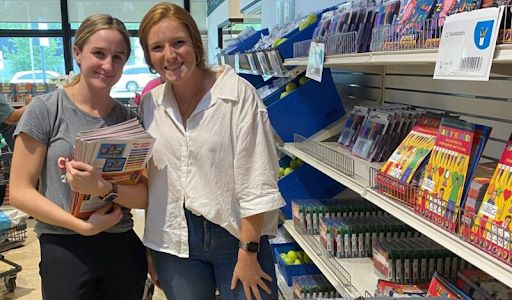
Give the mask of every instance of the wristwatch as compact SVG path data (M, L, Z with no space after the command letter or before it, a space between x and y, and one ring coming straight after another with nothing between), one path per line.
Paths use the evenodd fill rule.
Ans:
M106 202L111 202L115 200L118 196L118 185L115 183L111 182L112 187L111 191L102 197L98 197Z
M240 241L239 244L239 248L245 250L249 252L256 253L259 251L259 243L255 242L244 242Z

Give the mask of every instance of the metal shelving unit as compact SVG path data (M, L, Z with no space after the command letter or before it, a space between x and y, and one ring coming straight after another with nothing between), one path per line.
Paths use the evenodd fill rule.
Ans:
M351 54L326 56L324 66L333 66L342 67L348 65L361 65L365 66L378 65L394 65L427 64L435 64L437 57L438 49L418 49L414 50L388 51ZM512 62L512 45L508 44L504 45L496 45L495 56L493 63L508 63ZM307 65L308 59L307 57L302 57L296 58L285 59L284 66L294 66Z
M365 295L365 291L372 292L376 289L378 279L380 278L374 269L371 258L353 258L341 259L332 257L325 252L320 243L319 236L315 235L303 234L294 229L293 221L287 220L284 225L287 230L320 270L323 274L341 295L343 298L352 299Z
M287 151L293 154L312 166L356 192L360 195L420 232L443 246L475 266L486 272L510 287L512 287L512 268L503 262L489 255L483 251L452 234L433 223L416 214L408 208L379 193L371 188L368 181L365 181L359 177L350 177L333 168L327 163L318 159L296 147L294 143L287 143L284 147ZM355 159L356 169L362 169L367 168L367 172L370 173L370 163ZM302 237L290 232L292 236L302 245L305 241L299 242ZM323 274L329 274L334 275L327 265ZM288 222L284 224L289 231L292 226ZM353 278L357 281L358 276L354 274ZM361 279L365 280L368 278L363 276ZM312 260L316 263L315 259Z
M284 277L280 271L279 272L278 268L276 264L276 273L278 289L285 300L292 300L294 299L293 294L293 288L287 285L286 281Z

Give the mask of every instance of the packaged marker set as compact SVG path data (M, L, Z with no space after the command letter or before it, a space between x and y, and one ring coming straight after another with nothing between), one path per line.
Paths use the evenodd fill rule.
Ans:
M382 238L374 241L372 251L374 267L389 281L402 284L411 284L426 283L430 282L435 272L437 272L447 278L455 280L457 276L457 272L469 268L468 263L440 245L425 237L418 237L412 238Z
M320 275L310 275L294 276L292 280L293 280L293 289L294 299L319 299L317 298L330 299L340 297L340 295L328 280L323 275L319 274Z
M399 220L389 215L372 216L334 217L324 217L320 219L320 241L327 253L334 257L342 258L369 257L372 255L372 246L373 242L380 238L410 238L419 236L419 233Z
M383 210L365 199L359 198L354 199L310 199L292 200L292 216L295 229L301 232L312 234L318 234L320 231L319 223L321 218L326 217L340 217L363 216L370 216L383 215L385 214Z

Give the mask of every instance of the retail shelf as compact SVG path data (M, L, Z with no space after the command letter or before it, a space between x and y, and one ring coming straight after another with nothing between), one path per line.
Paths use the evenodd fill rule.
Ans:
M412 212L409 208L405 207L372 189L368 189L363 196L368 200L415 229L473 265L485 272L486 272L510 287L512 287L512 267L495 258L476 247L464 241L457 236L447 231L417 214Z
M333 65L362 65L366 66L373 65L393 65L416 64L431 64L436 62L438 50L436 49L417 49L415 50L388 51L361 53L356 54L336 55L326 56L325 58L324 65L328 66ZM494 63L507 63L512 62L512 45L509 44L505 45L496 45ZM301 65L307 65L308 59L307 57L302 57L300 58L294 58L286 59L284 63L285 66Z
M394 216L417 230L475 266L491 275L510 287L512 287L512 267L486 253L478 248L464 241L455 235L450 233L433 223L416 214L406 207L379 193L371 188L367 182L361 181L361 179L349 177L329 166L325 160L321 161L296 148L293 144L286 144L285 147L296 156L317 169L351 189L358 193L365 198ZM358 160L355 160L355 170L365 168L365 164ZM370 164L366 164L367 172L369 172Z
M349 176L330 166L309 154L298 148L292 143L287 143L282 147L285 151L299 158L303 161L321 171L330 177L345 185L348 188L359 194L363 193L369 182L366 176L357 170L366 170L366 174L369 174L369 164L358 159L354 159L355 163L355 172L354 176ZM332 143L320 143L324 145L329 145L326 147L333 148ZM342 148L336 150L343 152Z
M375 290L379 277L376 273L370 258L354 258L340 259L329 256L322 247L318 235L302 234L295 229L292 220L286 220L284 226L296 241L334 287L344 298L353 299L365 295L366 290L371 293Z
M275 265L278 289L285 300L292 300L294 299L293 294L293 288L287 285L286 281L283 275L279 270L277 266L278 265Z

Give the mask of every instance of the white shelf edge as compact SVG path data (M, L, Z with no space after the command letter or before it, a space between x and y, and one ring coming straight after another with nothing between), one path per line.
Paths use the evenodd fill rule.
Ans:
M413 212L408 208L373 190L368 189L363 197L420 232L483 271L491 275L508 286L512 288L512 267L511 267L474 246L463 240L455 235L450 233L433 223L425 219L419 215Z
M359 194L363 193L365 189L364 183L358 181L353 178L338 171L328 166L311 156L297 148L291 143L287 143L282 147L286 152L298 157L303 161L315 168L321 171L325 174L344 185L348 188Z
M285 228L311 259L337 291L345 298L354 299L362 295L367 291L371 292L376 289L378 277L373 270L373 265L370 258L356 258L340 259L331 257L326 254L319 253L315 246L319 246L320 242L318 236L314 236L314 243L319 245L313 245L311 240L306 240L303 235L295 230L292 220L287 220L284 225ZM347 289L337 273L336 270L331 267L333 263L338 264L346 270L351 276L351 290ZM364 276L353 276L357 271L364 273Z
M380 65L384 65L425 64L435 63L437 58L438 49L416 49L412 50L390 51L373 52L339 55L331 55L325 57L324 65ZM512 45L509 44L496 45L494 63L508 63L512 62ZM308 59L307 57L303 57L299 58L293 58L285 59L284 66L290 66L307 65Z
M360 195L433 240L475 266L499 280L508 286L512 288L512 267L486 253L478 248L466 242L413 212L408 208L403 206L384 195L380 194L365 184L357 181L350 177L328 166L324 163L312 157L290 144L285 144L285 148L299 158L330 177L349 188Z
M286 281L283 275L279 270L276 263L275 268L277 283L279 291L284 298L286 300L292 300L294 299L293 292L293 287L288 286Z

